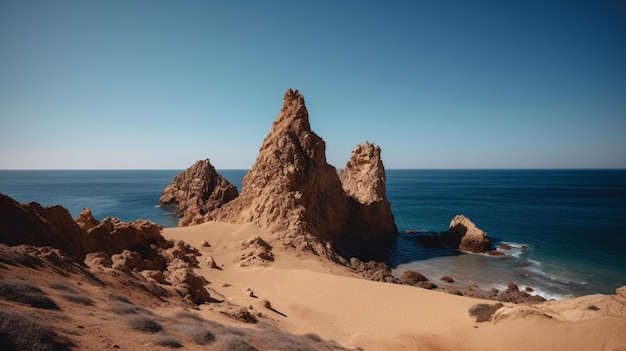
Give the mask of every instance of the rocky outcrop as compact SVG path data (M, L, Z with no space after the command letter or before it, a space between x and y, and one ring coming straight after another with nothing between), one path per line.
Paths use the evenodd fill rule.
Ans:
M80 262L90 250L93 244L86 236L84 231L73 219L68 211L61 206L43 207L37 203L22 204L7 196L0 193L0 242L10 245L18 245L23 244L37 246L49 246L61 249L69 255L78 258Z
M160 205L164 207L171 206L177 206L175 216L183 218L179 221L179 226L185 226L204 222L203 216L207 213L238 197L238 192L235 186L230 183L217 172L208 159L198 161L193 165L179 174L174 178L172 183L165 188L159 201Z
M93 216L90 208L84 208L82 212L80 213L78 218L76 219L76 223L84 230L86 231L100 224L100 222L96 220Z
M353 228L354 231L376 235L380 233L396 233L395 221L391 209L391 205L386 196L386 188L385 183L386 179L385 170L382 160L380 147L366 141L364 145L358 145L353 151L350 160L346 163L345 168L338 172L338 176L347 195L356 200L357 204L352 212L354 218L350 221L359 228Z
M448 231L442 233L441 237L445 243L451 246L460 248L458 250L479 253L490 251L491 245L490 240L486 233L480 229L476 227L474 223L466 217L462 215L457 215L452 220Z
M335 169L326 162L325 141L311 130L303 95L290 89L284 94L283 105L270 131L264 140L255 163L243 180L242 191L239 197L205 215L205 219L242 223L253 222L279 236L285 245L322 254L328 254L332 246L345 248L352 244L359 244L368 239L390 240L395 237L396 231L390 209L386 207L387 203L384 186L384 169L380 161L380 149L368 144L358 148L353 155L354 161L344 173L346 191ZM366 173L370 178L361 181L357 178Z

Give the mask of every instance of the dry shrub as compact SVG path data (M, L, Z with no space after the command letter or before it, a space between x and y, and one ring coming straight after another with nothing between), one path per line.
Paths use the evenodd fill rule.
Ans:
M179 310L176 314L175 316L178 318L187 319L189 319L200 322L205 321L205 319L192 312L190 312L186 310Z
M271 333L264 333L263 335L265 342L273 348L284 351L315 351L315 349L308 344L307 339L303 337L299 337L286 333L276 332Z
M50 288L57 290L75 294L79 294L78 293L76 290L69 286L63 283L59 282L54 282L49 285Z
M208 329L201 325L197 324L179 324L172 327L172 328L181 334L187 339L193 342L198 345L205 345L211 343L215 341L215 336Z
M472 306L469 310L470 316L476 317L476 323L491 321L493 315L499 308L503 307L503 303L498 303L493 305L485 304L479 304Z
M60 297L68 301L84 305L93 305L93 301L87 296L82 294L65 292L65 293L60 294Z
M142 307L129 303L121 302L117 302L119 303L114 303L111 307L111 311L116 314L121 315L128 315L147 314L151 314L149 311Z
M0 307L0 345L2 345L2 350L9 351L25 350L42 351L58 351L69 350L73 344L69 341L59 337L50 326L43 324L28 314Z
M58 310L59 308L57 304L47 296L45 292L44 292L36 286L24 280L18 279L8 279L6 280L0 280L0 298L11 301L27 304L34 307L46 309L53 309Z
M258 351L258 349L247 342L247 341L240 337L232 334L227 334L220 337L218 346L217 351Z
M129 304L132 304L125 296L113 293L109 294L109 296L111 300L122 302Z
M155 344L171 348L180 348L184 346L173 336L163 332L161 332L152 336L152 340Z
M323 339L318 335L314 333L308 333L301 336L304 337L304 338L315 342L321 342Z
M142 315L132 314L133 315L128 315L124 317L124 319L127 325L134 330L142 332L151 333L156 333L162 331L164 327L154 319L147 316Z

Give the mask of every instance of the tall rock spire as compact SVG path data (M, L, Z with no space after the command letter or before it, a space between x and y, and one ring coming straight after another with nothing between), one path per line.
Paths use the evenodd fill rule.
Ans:
M349 246L351 241L366 238L388 239L395 237L396 232L390 207L374 208L371 203L379 203L384 195L384 169L374 156L370 161L376 162L372 175L361 181L363 189L357 191L358 195L346 193L335 168L326 162L326 146L324 140L311 130L308 113L303 96L296 90L288 89L284 96L282 107L262 145L255 163L243 180L241 195L237 198L208 214L207 218L212 220L236 222L254 222L279 236L284 244L326 255L330 246ZM380 210L389 212L381 217L376 213L376 220L362 218ZM351 172L348 177L358 183L359 172ZM376 222L385 217L385 225ZM365 194L372 189L376 195ZM369 150L371 144L367 143L364 150ZM360 198L370 198L363 203ZM375 149L378 153L380 160L380 148ZM364 185L372 181L376 184Z

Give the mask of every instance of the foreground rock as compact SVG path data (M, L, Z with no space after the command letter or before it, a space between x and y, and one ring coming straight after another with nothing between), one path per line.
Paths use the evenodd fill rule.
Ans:
M448 231L442 233L441 237L445 243L451 246L460 248L458 250L478 253L486 252L490 250L491 246L490 240L486 233L480 229L468 218L462 215L457 215L452 220Z
M380 156L380 149L369 143L356 149L342 176L345 181L343 185L334 167L326 163L325 142L311 130L308 113L303 97L298 91L288 90L284 96L282 108L260 149L257 160L243 180L242 191L239 197L205 215L203 219L241 223L253 222L279 236L284 245L321 254L328 255L335 249L349 253L362 253L361 248L353 248L353 244L364 244L358 246L380 248L381 245L366 245L366 241L377 241L391 242L397 233L384 187L384 170Z
M170 242L161 236L161 226L145 220L138 220L134 222L123 222L115 218L106 218L100 222L93 218L89 209L84 209L75 223L68 211L61 206L43 207L37 203L21 204L7 196L0 194L0 242L10 246L19 245L32 245L31 252L40 252L44 246L45 257L51 257L48 252L57 252L55 261L64 260L79 263L85 262L89 267L139 273L146 270L151 271L141 275L172 287L191 302L198 304L208 301L210 295L204 287L205 281L194 274L192 269L198 265L196 258L200 253L181 242Z
M215 209L232 200L238 196L238 192L235 186L230 183L217 172L208 159L198 161L193 165L179 174L173 179L173 183L169 185L165 188L159 201L160 205L164 207L171 206L177 206L175 216L182 217L179 226L202 223L205 214Z

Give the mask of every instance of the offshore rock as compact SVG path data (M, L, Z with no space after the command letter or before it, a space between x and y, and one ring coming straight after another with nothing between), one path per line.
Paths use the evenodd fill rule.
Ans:
M235 186L230 183L217 172L208 159L198 161L190 167L176 176L171 184L164 189L159 202L161 207L174 206L178 206L174 216L182 217L179 226L186 226L192 224L198 224L204 222L203 216L207 213L225 204L234 199L238 196L238 192Z
M457 215L452 220L448 231L442 233L441 237L448 245L459 248L459 250L477 253L481 253L489 251L491 246L490 239L484 231L476 227L474 223L468 218L463 215Z
M326 146L324 140L311 130L308 113L303 96L296 90L288 89L284 96L282 107L262 145L255 163L243 180L242 191L239 197L207 214L208 219L238 223L253 222L279 236L284 245L325 255L331 254L332 249L361 243L364 239L371 238L389 240L395 237L396 231L392 215L381 215L391 222L381 225L372 219L381 217L378 206L384 207L386 199L383 186L367 184L372 178L362 181L360 188L346 181L346 187L355 191L349 195L345 190L335 168L327 163L325 152ZM346 172L346 178L353 178L353 174L358 174L367 166L354 164L355 171ZM376 194L367 194L365 189L376 189ZM379 167L373 154L370 161L376 163L373 168ZM365 146L363 153L369 152L370 146ZM378 170L373 170L374 175L381 175ZM382 179L384 184L384 168L382 168ZM358 183L358 179L352 179L354 183ZM364 200L364 204L355 198Z

